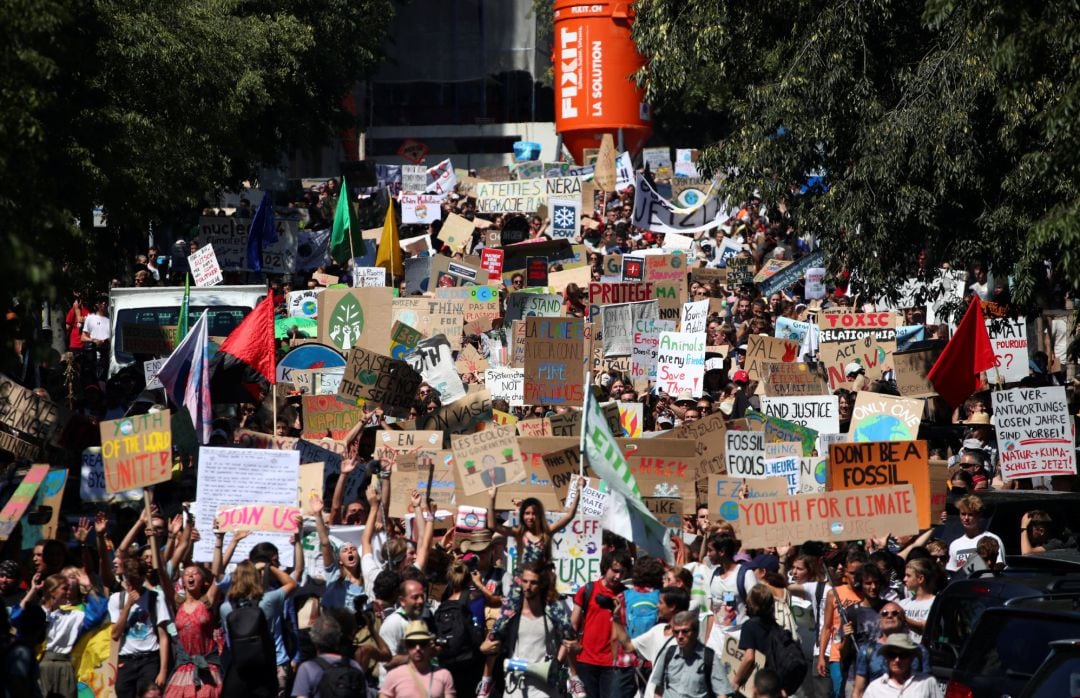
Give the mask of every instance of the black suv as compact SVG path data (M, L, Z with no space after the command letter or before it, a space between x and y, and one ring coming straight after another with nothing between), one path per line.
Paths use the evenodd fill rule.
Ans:
M1055 698L1080 696L1080 639L1057 640L1051 643L1051 653L1032 677L1020 698Z

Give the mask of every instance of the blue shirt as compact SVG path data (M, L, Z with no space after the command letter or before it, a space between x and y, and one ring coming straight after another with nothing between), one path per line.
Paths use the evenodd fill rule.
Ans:
M259 603L259 608L267 619L274 641L276 662L279 666L288 663L290 659L285 650L282 622L286 596L283 589L279 588L265 593ZM220 607L221 623L228 641L228 635L226 619L233 609L230 601L226 600Z
M868 683L883 675L887 672L887 662L881 651L883 643L875 642L870 645L861 647L856 662L856 675L866 677ZM918 654L912 665L912 670L914 674L926 673L931 670L931 665L929 653L926 647L918 644Z

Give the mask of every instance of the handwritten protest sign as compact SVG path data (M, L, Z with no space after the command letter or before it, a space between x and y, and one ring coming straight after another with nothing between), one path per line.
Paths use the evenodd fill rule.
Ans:
M0 431L0 449L9 452L17 459L30 460L34 459L40 450L40 447L23 440L6 432Z
M745 369L752 380L761 381L764 377L764 364L779 363L793 363L798 361L799 342L757 334L747 337L747 352L745 364Z
M739 501L739 537L745 547L750 548L782 544L798 544L807 540L840 541L916 533L919 528L915 496L911 484L899 486L797 495L779 499L763 498Z
M409 224L428 225L441 219L441 208L440 204L442 196L423 194L410 194L402 193L399 198L401 205L402 224Z
M300 452L292 450L246 449L207 447L200 448L199 476L197 480L195 513L196 525L199 530L212 531L214 518L222 507L236 506L239 501L248 505L280 505L286 507L295 507L299 475ZM293 546L289 544L288 535L280 532L255 531L237 545L236 555L246 559L252 547L260 542L270 542L277 546L282 564L287 567L293 565ZM211 559L213 555L213 536L206 536L194 544L194 559Z
M830 444L829 449L828 489L832 491L910 484L913 489L920 528L927 528L937 522L931 520L931 494L927 444L925 440Z
M888 395L858 391L849 429L849 440L856 442L877 441L910 441L917 438L925 401L917 399L901 398Z
M117 493L137 488L146 487L170 480L172 473L172 435L170 423L170 414L168 410L102 422L99 427L102 442L101 451L104 462L106 492Z
M359 348L354 348L349 351L344 375L339 386L338 399L348 404L356 405L370 403L380 406L390 415L407 417L422 380L421 375L405 362Z
M429 452L441 449L444 442L443 433L438 431L395 430L380 429L376 435L373 457L381 461L383 467L393 470L400 459L407 454L414 454L423 451Z
M653 283L605 282L589 282L589 302L586 306L586 318L593 321L598 314L602 305L630 303L653 300Z
M0 373L0 422L29 436L46 442L51 441L58 432L64 420L63 408L47 399L37 395Z
M762 411L767 415L781 418L810 428L820 433L839 433L839 412L838 397L833 395L823 396L789 397L763 397L761 401Z
M525 356L524 360L525 386L524 403L532 405L538 404L553 405L566 404L581 405L584 398L584 328L581 319L530 317L525 319Z
M573 594L581 587L597 578L600 574L600 565L602 532L599 520L595 518L584 518L580 516L552 537L552 558L556 580L556 590L561 594ZM516 573L515 566L520 558L516 538L508 538L505 559L507 572L512 575ZM549 514L549 522L554 524L558 516ZM516 525L516 511L508 525Z
M698 420L685 423L663 436L695 443L698 472L698 476L719 474L726 471L725 450L727 427L725 417L721 412L715 412Z
M302 518L301 510L297 506L274 504L253 504L251 505L227 506L220 507L217 512L218 530L227 531L264 531L291 534L295 533Z
M199 239L202 245L212 245L221 268L227 271L252 271L248 265L248 244L250 219L227 217L199 217ZM276 216L275 222L278 241L262 247L261 266L264 273L281 274L295 272L298 241L299 219Z
M704 379L704 357L706 345L706 337L702 334L679 332L662 332L659 336L659 342L657 348L657 386L671 396L676 396L683 392L688 392L695 397L701 397Z
M386 278L386 269L381 267L374 267L362 266L353 268L352 275L353 287L361 288L374 287L383 287L387 285Z
M802 457L800 465L799 494L822 492L827 491L828 456Z
M329 434L330 438L339 440L344 438L353 427L364 418L363 409L340 402L335 395L318 394L320 395L304 395L302 399L304 422L304 428L302 434L303 438L322 438Z
M641 323L658 320L658 307L656 301L645 301L641 302L605 305L600 308L603 353L604 357L631 356L633 347L633 329Z
M560 317L563 313L563 297L557 294L522 292L514 292L508 296L507 300L505 320L509 321L520 320L527 317Z
M438 334L419 342L413 351L405 355L405 360L412 368L420 373L424 381L439 394L442 404L449 404L463 397L466 391L462 382L457 373L450 343L444 335Z
M542 456L544 466L547 470L551 481L556 490L559 501L565 501L569 494L569 487L571 483L579 474L581 466L581 455L580 448L576 446L571 448L561 449Z
M772 478L745 480L738 478L715 475L710 475L708 479L708 495L707 499L710 512L721 520L738 525L740 515L739 503L743 501L764 498L787 497L788 487L786 480L781 478Z
M1069 413L1065 387L1061 386L1040 388L1022 388L992 391L993 422L996 427L1002 477L1005 481L1028 477L1077 474L1072 418Z
M443 406L435 411L418 416L416 422L417 428L435 430L458 433L474 431L484 423L492 421L492 415L491 396L489 391L485 389L471 391L463 398L450 405Z
M298 291L292 291L287 294L286 300L289 317L294 317L317 318L318 314L318 303L317 296L325 289L319 288L314 289L306 289Z
M694 301L683 304L679 327L681 332L687 332L702 333L706 331L709 312L709 299L699 301Z
M223 275L213 248L213 244L206 244L190 254L187 259L196 287L203 287L220 284L223 280Z
M725 444L724 448L726 463L726 472L729 477L744 478L763 478L768 477L764 467L764 433L751 431L726 431L725 436Z
M515 430L510 427L501 427L495 426L470 435L451 435L451 446L457 466L464 494L470 495L485 491L491 487L523 480L526 476L521 454Z
M819 361L824 364L830 390L835 390L847 381L844 368L850 362L858 362L864 367L869 378L879 377L882 371L891 366L891 356L897 349L896 315L891 312L857 313L838 312L821 314L818 319L819 330Z
M926 397L936 394L936 390L927 375L941 352L941 348L900 352L894 353L894 370L897 387L901 395L907 397Z
M1029 375L1029 351L1026 318L1014 319L1009 318L1001 320L996 321L986 320L986 326L997 365L987 370L987 380L992 384L1000 382L1019 382Z
M135 489L117 493L109 493L106 488L104 461L102 457L100 447L88 447L82 454L80 489L80 498L85 502L142 501L143 494L141 489Z
M404 517L411 509L411 493L415 490L419 491L423 499L430 499L438 509L453 510L456 485L456 476L453 456L450 451L439 449L423 449L402 454L395 466L394 485L390 496L389 512L392 517Z
M678 530L683 527L683 500L678 498L662 497L643 497L643 501L655 518L665 526Z
M49 472L49 465L33 465L22 480L0 512L0 541L7 541L22 516L30 505L36 493Z
M524 398L525 368L506 368L502 367L494 368L489 367L485 373L485 384L491 393L493 399L499 399L506 400L511 407L524 405Z
M825 395L827 391L825 382L817 372L804 363L783 363L765 362L758 365L757 370L763 377L763 387L765 395L771 397L788 397L818 395Z

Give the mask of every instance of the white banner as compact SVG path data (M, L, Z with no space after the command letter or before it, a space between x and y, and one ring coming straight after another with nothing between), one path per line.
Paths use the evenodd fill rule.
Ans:
M200 217L199 238L201 243L213 246L220 268L224 271L250 271L247 267L247 242L250 219L210 217ZM297 252L298 236L298 220L275 217L278 238L278 242L262 247L262 272L275 274L294 272Z
M403 194L400 197L403 224L415 224L428 225L441 219L441 212L440 197L435 195L419 194Z

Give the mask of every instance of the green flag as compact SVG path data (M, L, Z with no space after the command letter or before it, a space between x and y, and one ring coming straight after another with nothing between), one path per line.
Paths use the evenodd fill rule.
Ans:
M189 325L188 317L189 313L189 309L190 289L189 284L190 276L185 272L185 285L181 308L179 314L176 334L174 346L179 346L188 333Z
M347 184L344 175L342 178L338 201L334 218L330 243L330 252L332 259L338 262L344 262L355 256L363 256L366 250L359 226L353 217L348 195Z

